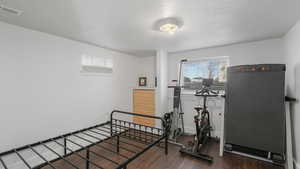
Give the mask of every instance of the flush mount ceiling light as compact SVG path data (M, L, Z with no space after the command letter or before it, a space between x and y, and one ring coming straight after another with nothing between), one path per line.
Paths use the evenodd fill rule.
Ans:
M180 20L176 18L163 18L165 19L158 20L155 25L156 30L160 31L161 32L170 33L168 34L173 34L179 30L183 25L183 22Z

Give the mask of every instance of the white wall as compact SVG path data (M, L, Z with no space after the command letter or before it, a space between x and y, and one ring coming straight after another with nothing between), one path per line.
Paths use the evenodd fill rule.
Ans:
M290 97L295 97L298 101L292 108L291 114L292 120L292 128L293 138L292 138L294 146L294 152L295 162L298 168L299 169L300 169L300 106L299 102L300 90L300 39L300 20L286 35L283 40L284 40L284 46L285 56L287 67L287 76L286 80L287 84L287 95L292 96Z
M7 24L0 22L0 76L1 80L0 85L0 129L1 133L0 144L0 152L13 148L45 139L61 134L100 123L108 120L108 115L114 108L131 111L132 107L132 89L136 84L136 77L137 57L123 54L77 42ZM113 74L94 76L89 76L80 74L81 54L105 56L110 56L114 57L114 70Z
M155 56L149 56L145 57L139 57L138 60L138 77L147 77L147 86L145 87L154 88L155 86L155 82L156 62ZM138 84L138 78L137 80L137 86Z
M282 40L280 39L269 39L271 40L260 41L248 43L239 44L227 46L203 49L196 50L183 52L173 53L169 54L168 61L169 82L174 79L177 79L178 73L178 65L180 60L184 58L191 60L195 60L208 57L228 56L230 61L230 65L252 64L271 63L284 63ZM182 98L183 102L183 110L185 114L184 119L187 132L194 132L194 128L193 117L195 113L193 109L194 106L199 104L201 100L190 94L183 94ZM210 111L213 112L212 117L212 121L215 132L213 133L215 136L219 136L221 128L221 115L223 114L224 106L224 102L222 98L216 98L218 99L213 99L208 103ZM172 105L172 90L169 90L169 104ZM168 107L171 109L171 106Z

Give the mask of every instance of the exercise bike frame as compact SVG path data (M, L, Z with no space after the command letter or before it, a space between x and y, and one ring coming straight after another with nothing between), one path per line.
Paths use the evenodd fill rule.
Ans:
M196 158L208 161L209 162L213 162L213 157L201 153L201 149L207 142L207 140L211 138L211 132L212 128L210 122L210 114L207 108L207 98L210 97L219 97L218 92L213 91L206 87L204 87L201 91L197 92L196 92L195 96L203 97L203 108L197 107L194 109L197 111L197 115L194 116L194 120L196 127L196 134L192 149L193 150L189 150L184 147L179 151L183 154L189 155Z

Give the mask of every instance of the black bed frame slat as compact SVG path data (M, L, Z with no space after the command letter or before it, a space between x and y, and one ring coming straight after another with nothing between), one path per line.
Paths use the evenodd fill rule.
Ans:
M58 140L59 139L62 137L66 137L71 135L73 134L80 133L84 131L88 130L92 128L94 128L100 126L107 125L111 122L107 122L105 123L104 123L90 127L86 128L70 133L62 135L52 138L42 141L41 141L28 145L15 149L13 149L2 153L0 153L0 156L3 156L14 153L15 150L17 151L21 151L29 148L27 147L29 146L34 147L40 145L41 142L44 143L52 142L52 139Z
M74 154L82 159L86 161L86 169L89 169L91 165L101 169L105 169L104 167L90 160L90 154L93 154L100 158L110 162L116 166L114 169L125 169L129 163L152 147L160 144L162 140L165 140L165 154L168 154L168 134L169 130L168 128L169 124L166 123L167 120L160 117L146 115L114 110L111 114L109 122L104 123L66 134L28 145L0 153L0 168L2 165L5 169L9 169L3 158L4 156L15 155L30 169L40 169L46 166L49 166L53 169L60 169L54 166L54 162L61 160L76 169L81 168L75 164L70 160L65 158ZM162 129L154 127L147 126L126 121L113 118L113 114L122 114L138 116L161 120L163 127ZM30 150L45 162L35 167L33 167L29 164L20 152L24 150ZM92 147L96 147L107 152L113 153L121 157L126 160L121 163L98 153L90 149ZM40 153L34 148L37 146L42 146L57 156L58 158L49 161ZM57 152L46 144L50 142L63 148L63 154ZM88 143L88 145L83 145L73 140L71 140L75 137ZM104 143L116 147L116 151L101 145L98 143ZM68 142L79 147L77 150L73 150L67 146ZM120 149L132 153L130 157L121 154ZM146 146L144 147L131 143L132 142L136 142ZM137 152L130 149L131 147L140 150ZM120 143L130 145L124 148ZM85 151L85 157L78 152ZM92 138L98 141L93 141L87 138ZM132 140L129 142L122 139ZM87 137L80 136L81 134L87 136ZM115 141L113 142L108 141L110 139ZM62 139L63 143L58 142ZM111 127L105 127L109 125Z
M95 145L89 145L84 148L79 149L77 150L73 150L73 154L72 152L68 154L66 154L62 157L66 157L65 158L74 154L74 152L80 152L88 149L93 146ZM35 167L33 168L35 169L39 169L47 165L47 163L44 163L39 165ZM100 141L95 142L94 144L98 144L106 140L110 139L111 138L107 138L105 139L104 139ZM53 163L57 161L62 159L58 158L56 159L54 159L49 162ZM64 139L64 143L65 147L66 147L66 139ZM67 151L67 148L65 148L64 147L65 151Z
M15 150L15 152L17 155L24 163L29 169L33 169L32 168L22 156L19 152Z
M90 144L99 148L99 149L103 149L107 151L112 153L116 153L120 156L126 159L128 159L128 157L119 153L115 151L100 145L96 142L93 142L85 138L79 136L75 134L74 136L81 139L82 140L83 140L90 143Z
M67 147L66 147L60 143L55 140L51 140L53 141L64 148L65 148L69 149L67 150L73 153L79 157L87 161L92 164L98 168L104 169L104 168L93 162L88 158L84 157L77 152L76 152L71 149Z
M154 128L154 129L152 129L151 133L146 131L142 131L146 134L144 135L152 136L156 136L157 138L161 136L160 134L156 134L160 132L162 131L160 130L158 130ZM136 131L141 131L143 130L139 130L134 127L135 128L131 128L120 125L114 124L111 125L115 126L119 127L118 128L126 130L127 128L127 130L130 129ZM154 133L155 129L156 131L158 132L156 133Z
M59 157L64 161L68 163L68 164L77 169L81 169L78 167L70 161L66 159L66 158L62 156L58 153L56 152L51 148L45 144L43 143L41 143L42 145L55 154Z
M108 137L110 136L102 133L96 133L97 134L103 136ZM95 133L94 131L92 130L94 129L91 129L88 131ZM104 132L106 132L105 130ZM100 130L100 129L99 128L99 130ZM108 132L109 134L109 131Z
M8 168L0 156L0 161L2 165L5 169L9 169Z
M118 165L120 164L106 157L95 152L91 150L88 150L95 155L108 161L114 164ZM66 140L70 142L73 144L78 146L82 148L86 148L85 147L69 139Z
M142 151L134 155L134 157L133 157L122 164L117 168L115 169L121 169L125 167L125 169L127 165L132 161L142 154L148 150L152 147L159 143L160 143L160 140L161 142L164 138L163 137L157 140L153 143L149 145Z
M144 139L144 141L140 139L139 135L137 133L133 134L133 135L129 133L128 135L120 135L120 137L130 140L134 139L134 142L140 143L144 145L149 145L147 144L154 142L152 141L160 138L161 137L151 137L152 140L149 141L151 142L147 142L147 140L145 141ZM159 147L161 147L159 143L158 146ZM115 131L117 130L112 130ZM97 129L96 127L95 129Z
M54 169L58 169L56 167L51 164L48 160L39 153L31 146L29 144L28 148L29 148L43 160L52 168Z
M134 144L131 144L127 142L120 140L120 142L126 144L140 149L144 149L144 148ZM108 133L110 132L105 130L101 130L98 128L94 128L96 129L104 132L108 132ZM91 129L90 131L94 132L92 133L96 133L101 134L98 132L94 131ZM123 137L121 135L118 137Z
M117 147L118 147L127 151L131 153L135 154L136 152L121 146L118 146L115 144L107 142L103 142ZM81 133L83 134L96 139L100 139L92 135L88 134L84 132Z
M145 149L142 147L138 146L134 144L131 144L127 142L120 140L120 142L125 144L141 149ZM109 131L104 130L97 128L94 129L99 130L103 132L109 133ZM100 133L95 131L92 129L90 130L88 130L96 134L100 134ZM122 137L122 135L119 135L119 137Z

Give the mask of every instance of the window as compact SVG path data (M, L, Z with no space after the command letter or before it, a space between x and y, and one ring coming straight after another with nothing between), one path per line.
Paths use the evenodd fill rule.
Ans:
M224 87L226 80L226 69L229 63L228 62L228 58L226 57L223 57L219 58L211 59L195 61L191 61L184 63L182 68L183 70L183 75L184 89L191 90L199 89L201 88L203 79L213 79L213 83L212 88L217 89L224 89Z
M113 59L110 57L104 57L94 56L86 55L82 55L81 62L81 72L84 73L112 73L113 69Z

